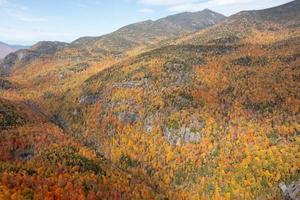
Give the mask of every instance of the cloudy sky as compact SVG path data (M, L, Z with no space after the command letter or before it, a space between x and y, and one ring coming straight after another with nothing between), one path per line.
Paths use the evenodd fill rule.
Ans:
M21 44L30 45L38 41L45 40L72 41L81 36L97 36L111 32L127 24L148 19L155 19L180 12L187 11L199 11L208 8L228 16L242 10L262 9L272 7L292 1L290 0L0 0L0 40L12 44Z

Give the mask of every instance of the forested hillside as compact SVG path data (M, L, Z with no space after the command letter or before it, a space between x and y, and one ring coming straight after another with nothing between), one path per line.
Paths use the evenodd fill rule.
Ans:
M117 34L135 39L135 35L128 34L126 27L109 36L79 39L72 44L58 43L40 43L26 52L28 60L16 59L10 63L8 55L2 64L2 69L7 69L0 80L0 199L180 199L283 199L283 194L278 184L282 182L288 185L300 179L300 170L300 57L299 0L278 7L257 11L244 11L231 16L207 27L186 31L186 20L199 21L196 14L184 14L163 18L164 22L182 24L184 34L163 33L168 36L158 43L148 43L138 37L139 45L128 48L104 48L95 52L95 45L111 47L111 39ZM144 22L129 26L141 31L140 24L147 33L156 22ZM209 14L200 17L205 17L214 12L206 10Z

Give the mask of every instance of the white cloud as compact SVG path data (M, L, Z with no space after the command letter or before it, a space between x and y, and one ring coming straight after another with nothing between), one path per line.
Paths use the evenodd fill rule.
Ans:
M77 6L81 8L87 8L90 7L86 4L82 3L78 3Z
M45 17L35 16L31 14L29 8L25 6L17 4L12 3L7 0L0 0L0 11L2 15L12 17L21 21L28 22L43 22L48 20Z
M6 2L7 4L7 0L0 0L0 6L5 4Z
M13 17L21 21L30 22L42 22L47 21L47 19L43 17L39 17L30 15L29 13L25 12L25 9L17 9L5 8L4 10L5 14L11 17Z
M154 10L146 8L141 9L137 10L139 13L147 14L155 12L154 11Z
M50 40L55 41L55 40L64 41L70 41L70 38L76 38L76 36L71 33L65 32L53 31L38 29L18 29L10 27L0 27L0 37L2 41L11 41L17 43L21 42L22 43L26 44L30 44L34 42L46 40Z
M143 4L154 5L166 5L168 6L177 5L189 3L195 2L195 0L140 0L139 2Z

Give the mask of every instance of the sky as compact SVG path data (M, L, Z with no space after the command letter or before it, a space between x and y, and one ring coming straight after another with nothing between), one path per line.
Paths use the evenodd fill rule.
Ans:
M159 18L185 11L200 11L207 8L223 14L229 16L243 10L263 9L283 4L292 0L0 0L0 41L13 44L31 45L39 41L61 41L70 42L82 36L98 36L109 33L116 30L121 27L132 23L150 19L155 20Z

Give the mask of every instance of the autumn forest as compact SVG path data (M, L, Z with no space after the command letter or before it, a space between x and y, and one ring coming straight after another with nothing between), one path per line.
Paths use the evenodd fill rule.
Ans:
M243 11L229 17L207 10L196 13L186 13L167 17L162 20L133 24L105 36L81 38L71 43L53 42L40 42L25 50L19 50L6 56L0 63L0 200L39 199L59 200L88 199L197 199L201 200L238 199L299 199L300 186L300 1L296 0L282 6L256 11ZM293 185L299 190L290 191L288 186ZM288 188L283 192L282 183Z

